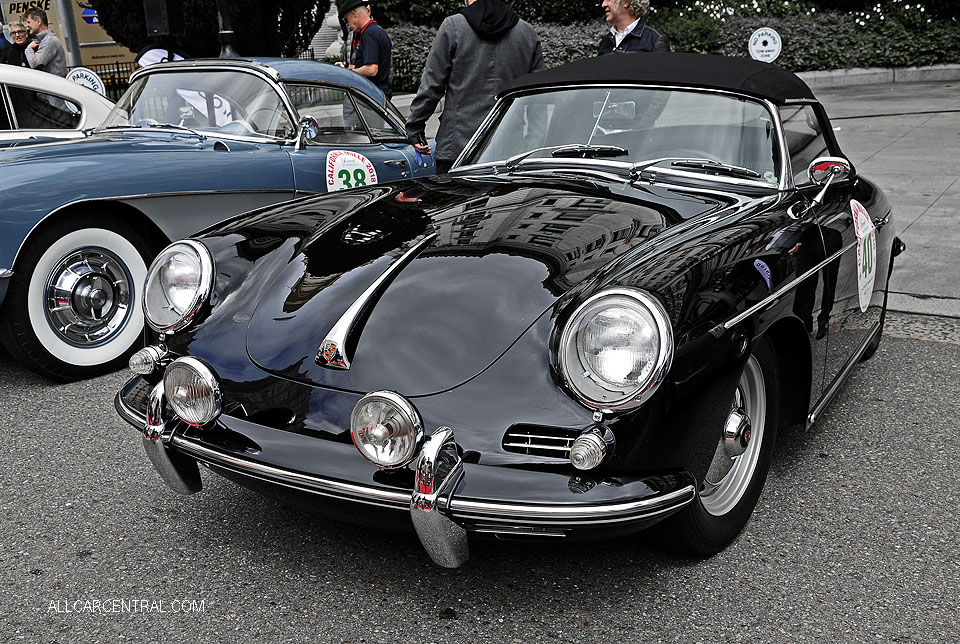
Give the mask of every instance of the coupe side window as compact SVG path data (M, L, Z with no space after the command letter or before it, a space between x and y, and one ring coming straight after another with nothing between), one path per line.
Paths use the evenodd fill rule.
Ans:
M300 117L308 115L313 116L319 124L319 134L308 143L311 145L350 144L362 144L371 142L352 99L348 93L342 90L318 85L286 85L286 89Z
M386 117L362 99L358 99L356 102L357 107L370 131L371 135L376 139L404 139L402 132L395 127Z
M809 105L786 105L780 108L781 120L790 157L795 184L799 186L809 184L810 180L807 174L807 169L812 159L828 154L828 148L822 133L820 125L813 107Z
M81 120L81 108L72 102L61 97L26 88L16 87L8 87L9 96L18 127L22 129L73 129L78 127Z

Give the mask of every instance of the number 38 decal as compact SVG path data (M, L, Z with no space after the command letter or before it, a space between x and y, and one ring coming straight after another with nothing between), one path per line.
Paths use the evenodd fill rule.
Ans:
M347 150L334 150L327 153L326 166L326 176L327 190L330 192L364 186L378 183L376 170L372 162L362 154Z

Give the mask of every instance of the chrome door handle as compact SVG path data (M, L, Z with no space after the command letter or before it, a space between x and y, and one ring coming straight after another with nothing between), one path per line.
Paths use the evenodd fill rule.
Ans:
M408 162L404 159L396 159L394 160L387 160L383 163L388 166L401 167L406 167Z

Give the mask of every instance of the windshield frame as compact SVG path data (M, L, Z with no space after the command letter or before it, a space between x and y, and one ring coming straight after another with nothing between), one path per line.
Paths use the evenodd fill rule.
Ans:
M794 187L789 172L789 151L787 150L778 107L772 101L728 90L694 87L679 85L661 85L637 83L591 83L587 84L556 84L514 91L501 96L454 162L450 172L489 169L496 172L498 166L502 166L504 159L476 164L461 165L466 157L489 133L495 123L501 120L509 104L519 97L580 89L618 89L671 90L724 96L749 101L763 107L769 114L775 130L775 153L779 161L779 176L776 184L760 180L712 175L665 166L653 166L657 174L676 177L682 180L696 179L755 188L759 186L783 191ZM603 167L623 176L635 162L627 162L610 159L564 159L533 157L524 159L523 164L531 170L561 163L565 165Z
M181 67L145 68L132 78L130 86L110 113L114 111L136 84L142 80L146 82L151 76L162 74L182 74L202 72L222 73L235 72L253 75L267 84L280 99L283 106L294 127L292 138L277 137L266 134L244 135L206 130L196 131L201 136L259 143L267 142L288 145L294 145L300 136L297 127L299 116L284 88L270 75L259 69L241 66L218 65L193 65ZM100 132L112 129L129 129L137 131L151 131L131 124L104 126L110 115L94 130ZM153 129L171 132L184 132L179 128L166 128L159 126Z

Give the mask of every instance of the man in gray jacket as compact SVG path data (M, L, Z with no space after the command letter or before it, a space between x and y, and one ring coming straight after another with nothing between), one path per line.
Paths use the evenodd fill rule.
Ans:
M495 95L517 76L544 68L540 40L534 29L501 0L465 0L466 8L459 13L446 18L441 25L427 59L418 91L412 102L406 126L409 138L419 152L429 154L432 150L426 143L424 132L426 122L434 112L440 99L446 96L440 120L435 157L438 174L448 171L495 102Z

